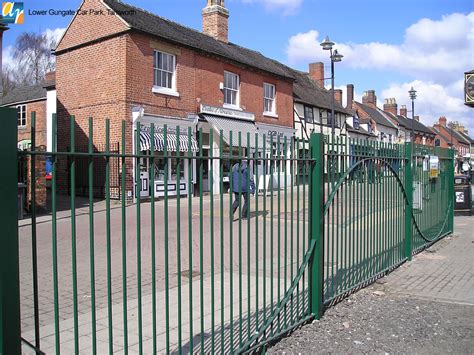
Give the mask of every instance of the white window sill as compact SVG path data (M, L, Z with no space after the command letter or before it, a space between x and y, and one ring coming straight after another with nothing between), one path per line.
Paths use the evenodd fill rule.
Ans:
M18 129L21 130L26 130L28 128L27 125L23 125L25 126L18 126Z
M176 91L171 89L155 86L153 86L152 89L152 93L164 94L165 95L177 97L180 97L180 94Z
M274 118L278 118L279 116L276 114L272 112L263 112L263 116Z
M242 108L238 107L240 106L228 104L224 103L223 106L225 108L241 111L243 111Z

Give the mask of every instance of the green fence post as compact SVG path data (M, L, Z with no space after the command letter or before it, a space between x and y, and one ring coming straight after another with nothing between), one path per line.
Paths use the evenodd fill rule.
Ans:
M413 190L412 161L412 143L405 143L405 169L404 182L407 199L406 203L405 214L405 256L410 262L412 259L412 219L413 197Z
M17 221L18 216L17 205L17 189L13 188L17 186L18 162L17 137L17 111L14 109L0 108L0 114L2 125L0 132L0 139L1 145L0 156L3 166L3 170L0 176L0 217L0 223L2 230L0 253L0 354L21 354L20 306L19 283L19 251Z
M454 231L454 207L455 201L454 182L454 178L455 170L454 166L455 162L455 151L452 147L450 150L450 157L451 159L449 167L449 174L447 178L448 180L448 190L449 196L447 201L448 205L448 207L450 203L449 228L451 233L455 232Z
M312 161L310 171L310 210L309 229L311 241L316 243L314 251L311 256L309 263L309 304L311 313L318 319L322 316L323 305L324 271L324 182L323 178L324 166L324 159L323 134L312 134L310 141L311 157Z

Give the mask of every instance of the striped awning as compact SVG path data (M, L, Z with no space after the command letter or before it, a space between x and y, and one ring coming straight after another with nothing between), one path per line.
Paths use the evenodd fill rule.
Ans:
M189 144L188 146L189 139L187 135L179 135L179 143L178 145L176 134L171 133L167 135L167 151L175 151L188 152L189 150ZM140 133L140 151L152 150L152 146L151 133L144 131ZM165 151L165 138L163 133L154 133L154 145L153 147L155 151ZM198 152L199 150L198 144L195 138L191 135L191 145L190 150L193 152Z
M239 147L239 133L240 131L241 147L245 149L248 145L251 149L255 149L255 136L257 136L259 148L263 147L264 143L258 133L258 130L254 122L241 120L218 116L213 116L204 114L202 115L213 128L219 133L222 129L223 139L228 146ZM247 135L251 136L248 142L247 140Z

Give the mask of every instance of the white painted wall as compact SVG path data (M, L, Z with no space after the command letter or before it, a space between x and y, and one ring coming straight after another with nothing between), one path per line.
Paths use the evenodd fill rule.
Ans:
M53 139L53 138L52 115L57 113L57 94L56 90L49 90L47 91L46 114L46 120L47 142L47 151L52 151L53 149L52 143Z

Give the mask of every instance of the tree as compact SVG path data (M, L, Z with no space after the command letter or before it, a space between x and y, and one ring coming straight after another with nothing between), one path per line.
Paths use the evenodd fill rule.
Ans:
M20 85L26 85L37 84L43 81L45 73L54 70L55 64L54 57L51 52L51 49L55 47L55 39L48 38L48 37L45 33L23 32L17 39L13 51L13 57L17 62L17 68L12 72L13 80Z
M2 80L3 92L2 90L3 96L7 94L16 87L14 79L14 77L12 69L8 67L3 67L2 70Z

